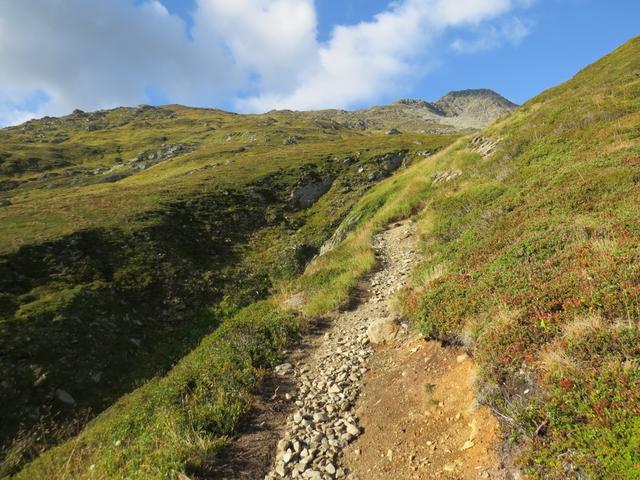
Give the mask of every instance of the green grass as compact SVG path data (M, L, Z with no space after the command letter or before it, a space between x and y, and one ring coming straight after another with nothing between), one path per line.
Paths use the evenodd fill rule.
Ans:
M395 152L437 151L456 137L413 134L394 136L318 125L310 114L278 113L267 116L239 116L216 111L171 106L146 110L116 109L88 122L100 128L87 130L85 115L39 121L0 131L0 171L7 179L23 183L0 194L12 203L0 209L0 338L4 348L0 366L3 419L0 430L5 472L17 471L27 461L77 432L88 420L152 378L161 378L202 340L244 308L266 297L297 276L363 194L388 174L379 158L386 153ZM141 152L153 152L166 142L194 145L193 150L141 171L118 167ZM314 178L333 180L332 188L310 208L296 211L287 205L292 188ZM56 401L55 390L60 388L71 394L78 404L72 409ZM104 170L113 167L129 176L115 183L97 183L112 173ZM283 138L297 135L299 144L283 145ZM51 144L62 133L67 141ZM153 408L154 396L144 408Z
M264 374L280 360L280 351L299 335L301 327L294 314L284 312L270 302L259 302L242 310L209 336L164 377L151 380L131 394L125 396L95 420L77 437L61 446L51 450L34 462L15 478L128 478L132 479L169 478L177 471L205 475L215 464L215 454L251 404L251 396Z
M215 465L217 452L248 406L258 380L263 373L250 368L247 376L246 363L237 361L233 349L229 350L225 342L229 335L235 337L237 328L259 328L261 319L276 316L278 326L287 332L282 338L289 339L299 332L300 319L285 313L272 303L262 303L240 311L237 317L227 321L165 376L149 382L130 395L123 398L89 424L79 436L41 456L20 474L25 478L90 478L94 476L110 478L163 478L178 471L193 475L203 475ZM322 315L344 303L359 277L375 266L370 241L373 234L394 219L403 218L419 208L430 173L430 160L422 160L371 190L358 201L353 210L362 214L362 220L346 241L333 251L313 262L304 275L280 285L283 292L301 292L307 300L305 315ZM194 414L174 401L179 395L173 387L167 390L167 385L184 385L184 369L199 377L203 376L209 388L215 388L220 392L221 400L210 392L194 397L190 409L201 411L214 426L202 429L199 423L194 427ZM244 345L250 337L258 350L268 349L270 361L259 364L266 369L277 357L277 349L270 349L270 339L242 332ZM216 362L225 362L225 373L231 380L216 375L218 365L202 360L212 354ZM215 309L223 309L229 304L223 300ZM242 377L243 382L233 380L238 376ZM319 204L310 209L323 207Z
M183 472L191 476L204 476L216 466L216 454L250 404L251 396L267 368L279 359L278 350L298 335L305 325L304 317L323 315L345 303L359 278L374 267L374 258L371 242L372 236L393 220L404 218L419 210L432 172L433 159L422 159L365 193L352 209L352 213L361 214L361 221L348 238L334 250L312 262L303 275L282 283L278 294L270 301L252 305L243 310L208 337L164 377L149 382L130 395L124 397L89 424L78 436L59 447L48 451L26 467L17 478L165 478L177 472ZM190 372L188 378L203 378L207 388L202 395L194 396L188 406L174 400L184 394L185 371ZM303 317L287 313L277 304L291 292L302 294L306 301ZM263 334L260 328L265 321L276 326L281 335ZM254 346L261 362L246 359L246 346ZM243 356L227 345L229 338L243 338L240 342L234 341L232 346L244 345ZM220 374L217 361L224 364L224 375ZM192 412L203 412L204 419ZM220 393L212 396L211 388ZM264 370L254 368L257 362ZM202 422L209 426L203 429Z
M426 336L464 344L473 352L481 370L479 382L480 396L506 420L523 468L538 478L599 478L640 479L639 423L638 419L640 365L637 341L640 330L640 162L640 39L636 38L566 83L535 98L506 119L488 128L482 135L501 141L494 155L482 160L464 141L438 158L439 170L461 169L462 175L430 192L421 223L425 260L414 276L414 289L404 304ZM577 326L594 317L599 321L579 332Z

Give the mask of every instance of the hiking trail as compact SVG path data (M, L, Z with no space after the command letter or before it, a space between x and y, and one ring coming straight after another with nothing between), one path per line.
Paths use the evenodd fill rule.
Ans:
M306 479L313 480L341 479L364 480L455 479L506 479L498 458L500 439L497 422L488 409L477 404L473 388L475 369L473 362L460 348L444 347L438 342L426 341L399 318L389 305L393 295L407 284L409 274L417 261L417 242L415 226L410 220L393 224L375 237L373 243L378 261L378 269L360 284L352 309L337 312L321 327L323 331L291 353L288 362L277 367L270 393L259 405L250 435L240 435L240 447L232 447L229 455L230 469L224 478Z

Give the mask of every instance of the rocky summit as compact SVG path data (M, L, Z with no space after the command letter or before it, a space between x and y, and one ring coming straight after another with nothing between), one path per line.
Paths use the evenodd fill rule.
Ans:
M403 132L443 133L467 132L484 128L499 118L515 110L519 106L492 90L486 89L472 89L450 92L435 102L430 102L420 99L401 99L389 105L378 106L367 109L352 111L341 111L329 110L316 113L322 117L329 118L342 125L346 125L363 130L385 130L392 134Z

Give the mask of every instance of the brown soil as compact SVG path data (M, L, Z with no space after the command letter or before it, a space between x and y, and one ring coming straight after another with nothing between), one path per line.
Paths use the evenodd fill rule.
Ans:
M428 342L415 335L410 340L400 341L395 345L379 348L370 363L370 370L365 377L361 395L355 409L365 433L345 450L342 461L354 480L399 479L504 479L506 475L499 465L498 450L500 436L498 423L487 408L478 406L474 397L473 385L475 370L473 363L460 348L444 348L439 342Z

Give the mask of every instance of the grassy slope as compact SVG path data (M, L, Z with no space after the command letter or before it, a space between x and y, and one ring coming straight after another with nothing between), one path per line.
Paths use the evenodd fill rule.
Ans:
M151 381L123 398L93 421L74 439L44 454L21 473L18 478L166 478L176 472L185 472L193 477L206 476L216 461L216 452L250 404L250 395L267 369L279 360L278 349L296 337L304 327L303 318L282 311L278 295L270 300L252 305L242 310L206 339L166 375ZM415 164L369 190L357 203L352 212L362 214L359 224L344 243L313 263L302 277L281 284L282 296L289 292L300 292L306 297L307 315L319 315L327 312L344 302L358 278L374 266L374 258L368 241L374 233L395 218L405 217L418 210L429 184L431 159L416 157ZM425 146L423 137L422 144L414 146L423 152Z
M361 132L316 120L312 115L280 112L264 116L239 116L217 111L172 106L161 108L119 109L99 114L79 114L60 119L47 119L0 131L0 180L11 205L0 207L0 334L4 352L0 360L0 398L3 404L2 443L10 444L20 428L17 447L10 451L3 468L8 469L81 426L88 416L84 411L98 412L154 375L162 375L202 339L245 306L267 296L277 284L295 276L366 190L388 174L384 153L417 150L435 151L451 142L453 137L413 134L390 136L373 132ZM327 178L334 180L331 189L309 209L291 209L288 196L296 185ZM192 150L143 170L129 168L129 159L179 142ZM74 409L66 408L54 395L59 387L71 394L78 404ZM76 418L76 424L62 430L61 419ZM116 173L123 177L113 183L103 183ZM295 136L297 143L285 145L283 140Z
M486 130L482 135L501 141L496 152L485 160L463 141L438 160L443 170L459 169L463 175L433 191L422 217L425 259L415 278L416 290L405 297L405 304L427 336L462 342L474 353L481 368L480 395L509 424L514 444L524 446L521 460L526 468L542 478L640 479L640 133L640 37L578 74L574 79L531 100L511 116Z
M504 421L507 436L521 466L536 478L640 479L640 133L640 37L578 74L574 79L531 100L519 110L480 135L499 142L496 151L485 159L474 149L474 137L461 140L441 154L415 165L408 171L375 187L354 209L365 213L364 225L334 253L313 263L297 284L309 297L306 310L313 315L338 304L344 293L355 284L354 276L364 274L375 262L368 242L374 233L395 218L414 214L421 231L424 260L414 273L412 288L400 294L399 303L427 337L465 344L480 364L479 396ZM460 174L449 181L432 181L446 174ZM326 285L337 285L337 294Z
M369 242L372 235L390 221L413 214L420 221L426 260L415 272L414 287L400 298L428 336L464 342L474 353L483 371L478 385L483 398L512 428L514 442L523 446L521 461L537 476L565 479L580 474L595 478L638 478L638 311L638 159L640 155L640 40L634 40L564 85L539 96L510 117L488 129L484 135L501 141L497 151L485 160L474 151L468 138L440 155L419 162L369 191L352 210L363 215L356 230L335 250L311 264L304 276L284 286L285 292L300 291L306 298L307 314L320 314L343 302L351 287L375 264ZM91 424L78 439L44 455L23 472L22 478L45 478L63 472L74 478L140 476L159 477L171 470L193 473L206 466L224 429L210 428L211 419L228 417L220 410L208 413L209 427L191 421L190 408L206 409L213 397L204 395L187 409L170 407L204 386L197 381L182 381L178 390L167 389L183 363L165 377L125 398ZM267 318L282 318L295 335L297 322L283 315L274 304L267 303ZM463 175L448 182L432 182L433 174L456 171ZM161 423L166 411L177 412L181 421ZM148 401L155 392L169 392L164 402ZM239 314L238 323L253 316L250 310ZM207 352L207 340L194 352ZM277 350L279 340L264 343ZM201 375L203 385L210 384L207 375ZM255 372L251 361L245 371ZM226 384L234 392L234 382Z

